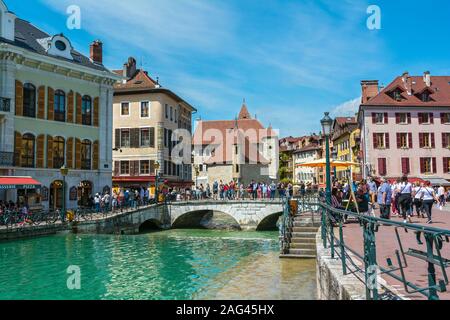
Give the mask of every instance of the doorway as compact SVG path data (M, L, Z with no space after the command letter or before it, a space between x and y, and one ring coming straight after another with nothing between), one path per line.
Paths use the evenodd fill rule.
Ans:
M55 180L50 186L50 197L49 202L50 210L62 209L63 197L63 181L59 180Z

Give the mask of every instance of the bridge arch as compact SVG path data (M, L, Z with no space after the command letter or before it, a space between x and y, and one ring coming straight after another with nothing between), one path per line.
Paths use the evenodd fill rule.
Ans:
M161 221L155 218L153 218L145 221L141 224L139 226L139 233L145 233L155 231L163 230L163 227Z
M206 209L200 209L198 210L194 210L186 211L177 216L172 222L172 228L175 229L197 228L206 229L224 229L241 230L240 224L233 215L227 212L222 211L218 210Z
M261 219L256 228L256 231L275 231L279 230L277 224L279 220L283 213L284 212L281 211L273 213L268 213Z

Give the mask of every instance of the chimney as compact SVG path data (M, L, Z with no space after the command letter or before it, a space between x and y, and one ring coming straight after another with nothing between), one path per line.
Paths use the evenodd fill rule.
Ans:
M363 80L362 82L361 80L362 92L362 102L363 104L370 100L372 98L379 94L379 81L377 80Z
M137 70L136 67L136 61L133 57L129 57L128 60L128 62L124 64L123 69L123 77L127 78L125 79L129 79L131 78L135 75Z
M409 73L410 72L406 71L402 74L402 80L405 85L406 85L407 80L409 77Z
M91 44L90 49L90 58L94 63L103 65L103 50L102 46L103 46L102 42L100 40L96 40Z
M430 87L431 85L431 75L429 71L425 71L427 72L424 72L424 81L427 87Z

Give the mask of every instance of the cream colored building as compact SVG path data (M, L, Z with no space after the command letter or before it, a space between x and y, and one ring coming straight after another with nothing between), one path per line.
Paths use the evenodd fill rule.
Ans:
M112 159L112 109L113 85L119 78L102 65L102 43L97 41L92 44L90 57L86 57L74 49L69 39L62 34L50 35L8 11L5 3L0 0L0 175L12 177L31 176L41 184L41 188L16 189L12 186L0 185L0 200L27 202L31 205L41 205L45 208L61 208L63 198L62 177L59 169L64 165L70 169L66 181L66 207L73 208L84 202L95 192L101 192L111 187Z
M179 129L187 130L189 138L191 136L192 126L192 114L197 110L169 89L161 87L158 82L152 79L147 72L136 68L136 62L135 58L129 58L128 62L124 64L123 69L114 71L117 74L123 76L123 81L115 85L114 100L114 172L113 181L115 187L134 188L144 187L149 188L155 184L156 175L155 164L159 164L159 172L170 187L191 187L192 183L191 164L174 164L172 157L172 151L176 143L172 139L173 133Z
M278 179L279 148L277 135L271 127L266 128L256 119L252 118L244 102L238 117L234 120L206 121L198 120L193 140L194 150L194 167L199 171L194 171L194 179L199 186L208 184L212 185L215 181L227 183L233 180L248 185L252 180L269 183Z

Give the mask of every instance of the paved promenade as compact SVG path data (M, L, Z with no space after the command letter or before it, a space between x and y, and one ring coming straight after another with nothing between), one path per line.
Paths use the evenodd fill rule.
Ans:
M395 268L399 265L395 252L399 247L395 232L395 227L387 226L381 226L376 235L377 257L377 261L380 266L388 269L387 264L387 258L391 258ZM428 282L427 275L427 262L408 256L406 257L408 265L405 271L406 280L422 287L427 287ZM362 229L358 223L350 223L345 226L344 231L344 239L346 244L359 253L363 255L363 234ZM434 223L430 225L426 225L426 219L418 218L417 216L413 217L413 223L444 229L450 229L450 204L445 209L441 211L436 207L433 208L433 219ZM422 239L423 245L418 245L414 232L405 233L405 230L400 228L399 231L405 253L410 248L426 251L425 241L422 234ZM387 275L383 275L382 278L401 295L411 299L417 299L422 300L427 298L420 293L410 294L406 292L402 283ZM441 253L444 258L450 259L450 243L445 243ZM450 284L447 288L449 292L441 293L437 292L441 300L450 300ZM436 268L437 281L443 280L442 273L438 265ZM391 218L394 221L402 222L404 220L396 216ZM400 270L395 273L400 276ZM450 269L446 271L450 274Z

